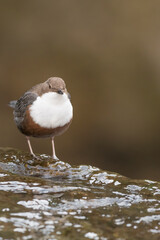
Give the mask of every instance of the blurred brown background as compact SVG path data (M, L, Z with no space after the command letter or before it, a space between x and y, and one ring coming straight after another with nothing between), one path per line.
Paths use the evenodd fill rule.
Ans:
M16 128L13 121L12 110L6 106L9 101L18 98L33 85L44 81L51 76L60 76L66 81L68 89L71 94L74 108L74 120L69 130L62 136L56 138L56 150L60 159L73 164L90 164L134 178L147 178L160 180L159 170L160 166L160 1L152 0L131 1L125 0L80 0L50 0L46 1L38 0L11 0L0 1L0 108L1 112L0 125L0 146L9 146L29 151L24 137ZM50 140L36 139L32 141L35 152L51 154Z

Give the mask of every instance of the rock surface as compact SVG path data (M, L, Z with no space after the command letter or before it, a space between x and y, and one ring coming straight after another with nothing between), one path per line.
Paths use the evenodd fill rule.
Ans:
M0 240L22 239L25 240L32 239L57 240L61 239L68 240L74 239L117 240L145 240L156 240L160 239L160 183L147 180L132 180L118 174L100 170L100 169L90 166L83 165L74 167L62 161L53 161L48 155L39 155L39 160L32 159L29 154L18 150L6 148L0 150Z

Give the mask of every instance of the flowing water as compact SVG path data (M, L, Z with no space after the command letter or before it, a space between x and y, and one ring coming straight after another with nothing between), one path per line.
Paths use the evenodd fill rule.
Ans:
M8 149L0 149L0 240L5 240L20 239L24 240L35 239L54 240L65 239L69 240L80 239L110 240L114 239L119 240L142 240L156 240L160 239L160 183L147 180L132 180L118 174L100 170L100 169L90 166L71 166L67 163L60 161L53 161L48 155L40 155L38 160L33 159L27 154L18 150Z

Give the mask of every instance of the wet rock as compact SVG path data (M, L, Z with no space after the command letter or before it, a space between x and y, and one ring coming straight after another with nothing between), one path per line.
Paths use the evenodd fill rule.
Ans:
M115 239L120 240L131 239L160 240L160 183L147 180L132 180L118 174L100 170L100 169L90 166L72 166L67 163L60 161L53 161L48 155L39 155L39 160L31 158L29 154L18 150L6 148L8 149L0 149L0 240L7 239L72 239L85 239L110 240Z

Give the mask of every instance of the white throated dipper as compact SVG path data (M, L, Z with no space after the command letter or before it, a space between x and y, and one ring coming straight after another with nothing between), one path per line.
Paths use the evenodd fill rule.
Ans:
M52 144L53 155L53 159L58 160L56 156L54 142L54 137L59 135L66 131L71 123L73 116L73 108L70 99L70 95L67 91L65 83L61 78L56 77L52 77L48 79L48 80L33 87L31 89L24 93L24 95L17 100L9 102L9 106L14 109L14 120L19 130L26 136L30 152L33 157L37 157L33 152L30 141L30 137L45 138L51 138Z

